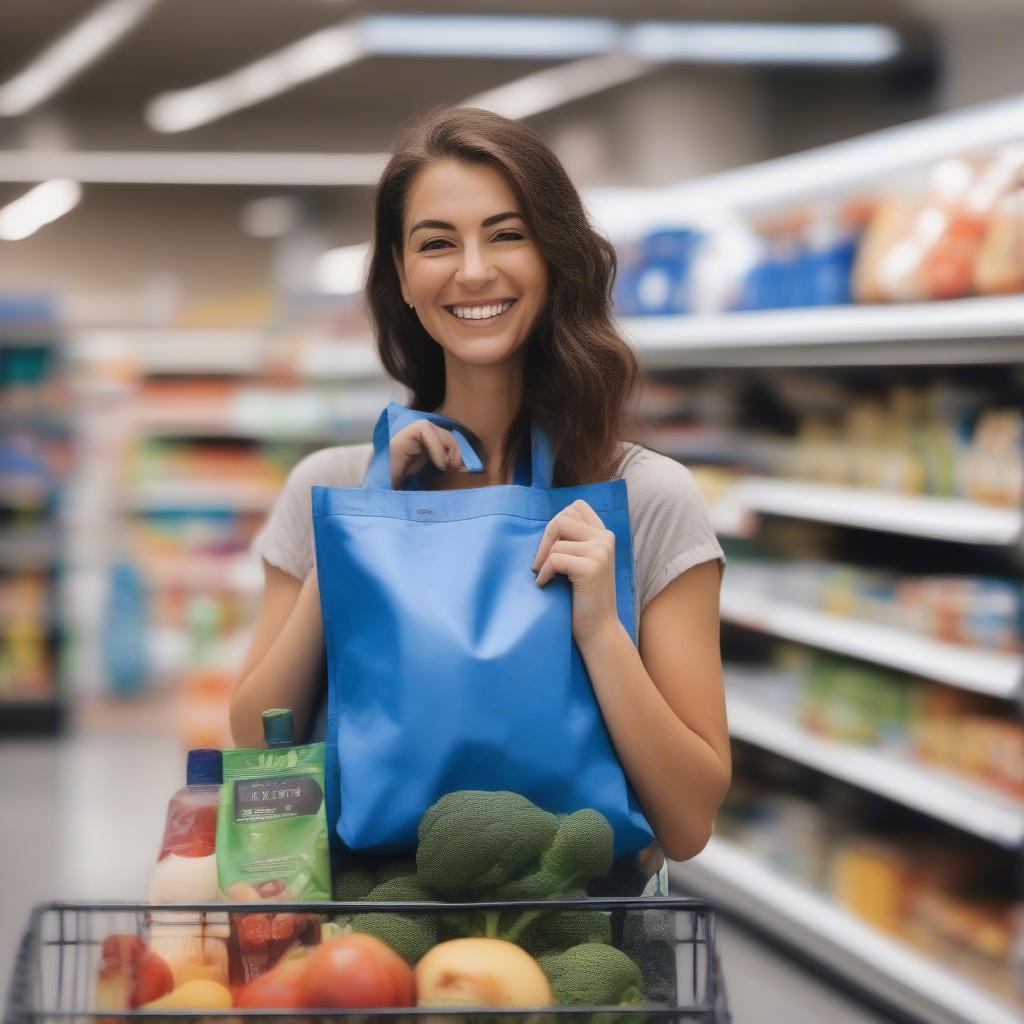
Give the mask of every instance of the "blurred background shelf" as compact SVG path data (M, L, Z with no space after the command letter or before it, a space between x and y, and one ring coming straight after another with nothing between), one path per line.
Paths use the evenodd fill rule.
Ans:
M749 699L730 694L728 699L729 733L735 738L755 745L882 796L980 837L1013 849L1019 849L1024 843L1024 801L1014 800L986 787L929 766L910 761L899 755L820 737Z
M686 864L672 864L670 877L690 891L700 892L723 908L752 919L769 937L790 945L825 964L853 983L877 992L914 1019L943 1024L1014 1024L1020 1019L1017 1010L951 971L858 919L819 894L782 876L727 839L714 836L704 851Z
M726 583L723 587L720 604L722 620L786 639L834 651L857 658L914 673L961 688L1012 700L1021 693L1024 676L1024 656L1008 652L980 650L940 641L876 623L847 618L787 603L773 596L744 590Z

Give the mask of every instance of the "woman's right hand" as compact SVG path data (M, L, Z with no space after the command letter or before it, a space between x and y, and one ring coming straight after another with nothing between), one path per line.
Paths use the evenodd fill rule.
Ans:
M431 461L441 472L452 471L467 471L455 438L452 432L427 419L422 419L413 422L399 431L392 437L390 445L390 468L392 489L397 490L406 478L420 471Z

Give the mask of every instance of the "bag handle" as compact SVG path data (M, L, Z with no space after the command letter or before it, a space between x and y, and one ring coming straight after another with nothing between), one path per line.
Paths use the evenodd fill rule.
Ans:
M374 453L362 486L392 491L390 468L390 442L394 435L409 424L420 419L426 419L451 431L458 445L464 464L470 472L483 472L485 467L473 444L480 441L471 430L458 421L434 412L426 412L406 407L392 400L382 411L373 431ZM528 464L523 457L517 460L514 473L514 484L547 489L551 487L553 464L550 441L545 432L534 419L531 424L530 460ZM422 475L435 467L429 461L426 468L404 480L401 490L414 490Z

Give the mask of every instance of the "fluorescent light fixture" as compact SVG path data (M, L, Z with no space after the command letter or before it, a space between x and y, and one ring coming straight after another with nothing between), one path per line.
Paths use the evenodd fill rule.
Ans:
M318 289L322 292L333 294L355 294L363 289L367 270L366 263L370 247L370 242L365 242L341 247L325 252L317 259L314 272Z
M9 150L0 152L0 182L34 182L55 177L67 177L83 182L133 184L236 185L269 186L374 186L389 158L388 153L214 152L50 152Z
M359 39L358 26L345 24L323 29L284 48L224 76L194 87L160 95L147 105L146 119L152 129L167 133L185 131L213 121L233 112L262 102L299 85L359 60L365 53Z
M513 119L526 118L583 97L643 76L660 65L620 51L587 58L539 71L470 97L462 101L461 105L485 108Z
M900 52L901 46L899 34L887 26L868 24L724 23L646 22L625 30L625 48L646 59L695 63L815 64L874 64L890 59Z
M27 67L0 86L0 116L20 116L46 100L115 45L143 19L158 0L108 0L99 6L43 51Z
M23 196L0 209L0 239L11 241L27 238L43 226L59 218L74 208L80 200L81 190L77 182L66 179L54 179L38 185Z
M578 57L606 52L615 45L621 29L612 20L583 17L467 15L409 15L370 15L360 20L361 30L367 50L377 55L459 56L541 59Z
M628 26L602 18L511 15L444 15L396 14L363 16L323 30L222 77L191 88L158 96L146 108L147 123L158 132L186 131L267 99L366 56L411 56L497 58L552 60L606 56L613 59L605 67L609 85L636 76L627 71L627 54L641 61L684 61L700 63L872 63L888 59L900 51L899 34L882 25L822 25L685 22L640 22ZM492 101L541 110L557 105L557 74L548 79L526 77L520 89ZM582 83L601 80L598 71L564 72L564 101L597 90Z

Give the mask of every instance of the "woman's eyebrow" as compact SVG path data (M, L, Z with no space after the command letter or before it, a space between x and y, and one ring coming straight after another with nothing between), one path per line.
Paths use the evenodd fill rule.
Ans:
M426 219L416 222L409 231L409 237L416 231L423 228L430 228L456 231L455 225L444 221L432 219ZM516 211L506 211L486 217L481 223L481 227L487 227L504 220L511 218L525 219Z

